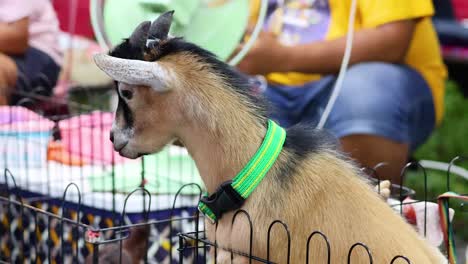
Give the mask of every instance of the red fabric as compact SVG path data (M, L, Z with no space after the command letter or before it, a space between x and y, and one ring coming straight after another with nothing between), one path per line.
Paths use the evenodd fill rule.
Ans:
M413 205L414 200L413 200L408 197L402 202L405 203L409 203L407 204L403 204L403 214L405 218L410 224L415 225L417 224L416 217L416 213L414 208Z
M89 38L94 39L94 33L91 24L89 8L89 4L90 0L54 0L53 3L54 9L56 10L60 25L60 29L65 32L71 33ZM76 9L77 10L73 11L73 4L76 4ZM73 13L76 16L72 17Z
M452 0L452 3L456 18L459 20L466 19L468 19L468 1L466 0Z

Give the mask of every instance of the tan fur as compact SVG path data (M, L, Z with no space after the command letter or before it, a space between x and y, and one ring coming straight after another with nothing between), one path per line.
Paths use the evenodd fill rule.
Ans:
M443 258L436 248L431 248L422 238L378 197L369 187L356 176L356 170L348 164L337 158L334 152L311 156L301 167L298 174L292 177L290 187L283 192L271 187L278 183L273 178L274 172L265 179L252 195L244 207L253 217L255 232L255 256L266 257L266 242L268 225L277 218L288 224L292 239L290 263L305 263L306 243L309 235L314 231L320 231L326 234L331 245L331 263L347 263L348 251L354 243L361 242L369 247L374 263L389 263L394 256L403 255L407 257L414 263L444 263ZM217 240L221 247L229 248L233 245L241 245L244 252L248 252L246 241L248 234L244 221L244 227L237 226L231 229L230 223L232 214L223 216L216 233ZM276 226L272 236L271 253L270 260L279 263L286 263L286 245L287 237L284 230ZM323 240L315 238L310 247L310 263L326 263L327 251ZM356 248L351 263L370 263L366 252L360 248ZM215 236L213 226L207 223L211 238ZM222 243L220 237L231 238L227 243ZM229 259L224 259L222 263L229 263ZM281 166L279 161L274 170ZM282 153L283 158L288 153Z
M342 159L339 153L324 150L318 154L312 154L300 164L295 173L284 180L286 186L279 186L279 171L291 154L284 150L273 167L242 208L251 215L254 226L254 255L266 258L266 246L267 228L272 221L278 219L288 224L291 235L291 263L305 263L307 237L314 231L320 231L326 234L330 242L332 263L345 263L349 249L354 243L361 242L369 247L375 263L389 263L395 255L404 255L414 263L444 263L443 257L437 249L431 247L399 216L363 181L358 176L358 172L352 164ZM210 67L194 55L186 53L165 56L158 62L170 68L177 74L178 82L169 93L158 93L147 87L135 88L136 96L128 103L135 116L135 129L128 152L155 152L174 139L182 141L195 161L198 169L209 192L213 192L221 183L234 177L253 155L261 144L265 129L254 115L258 109L227 87L222 77L210 71ZM222 248L231 248L248 253L248 225L241 215L231 227L232 213L227 213L220 221L216 232L213 224L206 223L208 238L212 241L216 240ZM277 263L286 263L286 237L283 229L276 226L272 235L271 260ZM310 263L325 263L326 251L322 240L314 239L310 248L311 256ZM352 263L369 263L367 255L360 248L356 248ZM230 254L219 250L217 263L230 263ZM235 262L244 263L245 259L237 257Z

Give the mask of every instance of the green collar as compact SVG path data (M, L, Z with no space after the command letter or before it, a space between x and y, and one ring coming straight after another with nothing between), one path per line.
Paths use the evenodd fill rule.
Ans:
M268 122L268 129L264 139L260 147L255 154L247 164L236 176L233 180L224 183L210 196L204 196L199 203L198 208L203 214L213 222L215 222L220 219L223 213L240 208L245 201L255 189L262 180L276 160L282 149L286 136L286 131L274 122L270 120Z

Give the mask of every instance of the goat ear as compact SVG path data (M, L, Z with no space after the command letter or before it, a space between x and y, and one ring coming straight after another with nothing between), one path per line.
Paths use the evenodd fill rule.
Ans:
M158 62L151 62L139 60L122 59L101 53L94 55L94 60L97 66L110 77L116 81L132 85L143 85L152 87L155 90L159 92L164 92L170 90L175 83L176 79L172 70L167 68L162 64Z
M149 30L149 39L162 40L167 39L170 28L172 21L174 12L173 10L164 13L157 18L151 25L150 29Z
M141 23L140 23L133 32L130 37L129 40L130 45L134 47L144 47L146 43L148 37L148 33L151 25L151 21L145 21Z

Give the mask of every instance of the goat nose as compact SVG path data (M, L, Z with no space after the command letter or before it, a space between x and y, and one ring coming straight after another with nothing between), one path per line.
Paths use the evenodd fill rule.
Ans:
M111 130L110 135L110 140L113 144L114 140L114 134Z
M119 152L127 145L128 141L118 141L113 144L114 148L115 151Z

